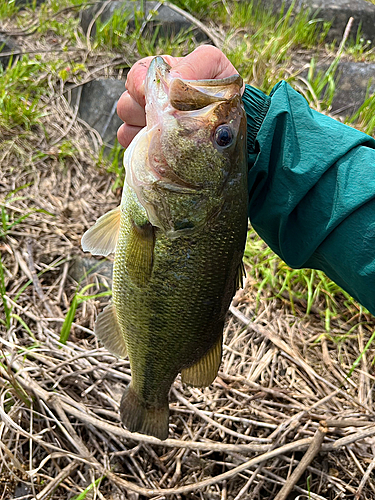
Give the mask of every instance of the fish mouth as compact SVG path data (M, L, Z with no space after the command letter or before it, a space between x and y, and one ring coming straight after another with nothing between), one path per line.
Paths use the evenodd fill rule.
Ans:
M147 127L148 131L158 124L159 115L164 112L169 103L169 88L173 78L170 74L171 66L167 64L161 56L156 56L151 62L146 76L145 85L146 107Z
M189 80L171 76L170 72L171 66L160 56L156 56L151 62L146 77L145 85L147 126L150 130L157 123L155 120L160 112L163 112L168 105L179 111L191 111L200 110L212 104L228 100L238 94L243 85L243 81L239 74L235 74L226 78L220 79Z

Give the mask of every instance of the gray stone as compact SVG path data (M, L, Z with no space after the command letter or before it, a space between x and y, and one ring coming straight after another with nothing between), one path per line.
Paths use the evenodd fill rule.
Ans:
M156 1L144 1L144 8L145 10L143 20L147 18L151 12L152 18L147 23L146 29L152 32L157 27L159 27L158 35L165 36L170 36L178 34L181 31L185 32L192 29L192 33L197 41L204 41L208 40L207 36L195 26L184 16L167 6L163 5ZM106 22L112 17L115 11L121 11L129 20L128 28L134 29L135 25L134 21L135 11L140 12L141 8L141 2L132 2L128 0L113 1L106 5L99 17L101 22ZM85 34L92 20L103 6L104 2L98 2L82 12L81 19L81 26ZM91 32L91 36L95 36L96 28L94 23ZM154 15L151 11L154 11Z
M21 498L29 497L31 495L32 491L31 487L30 485L23 482L19 482L16 487L14 493L13 497L14 499Z
M375 5L365 0L297 0L294 7L297 11L309 9L311 13L311 17L315 16L317 18L332 22L332 26L328 35L328 40L341 40L346 26L350 17L354 17L354 21L351 30L351 37L355 39L359 26L361 26L361 36L366 40L370 40L373 44L375 41ZM291 5L293 0L264 0L259 4L269 8L272 4L274 9L279 11L284 2L287 10Z
M118 127L123 123L117 115L116 111L117 103L119 98L125 90L125 82L121 80L99 79L83 85L80 95L79 104L79 116L93 128L98 131L104 142L110 145L114 144L117 134ZM76 90L73 94L72 105L75 107L79 94Z
M371 96L375 91L375 64L362 63L343 62L339 64L336 77L336 90L332 104L332 111L344 116L350 116L354 114L364 102L366 98L366 94L367 90Z
M335 91L331 107L330 112L345 117L350 117L358 110L365 101L367 91L371 96L375 91L375 64L366 63L340 62L334 75L335 85ZM315 73L316 75L318 71L324 72L328 69L329 65L325 64L318 64ZM306 78L307 70L301 74Z
M18 52L19 48L14 41L9 38L4 37L0 35L0 64L4 70L7 68L11 59L11 55L1 55L1 53ZM13 57L13 61L14 63L14 59L16 56Z

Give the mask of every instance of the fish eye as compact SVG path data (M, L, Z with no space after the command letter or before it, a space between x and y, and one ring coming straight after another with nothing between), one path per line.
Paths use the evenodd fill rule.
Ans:
M214 135L214 139L217 145L221 147L226 147L230 145L233 141L233 133L231 128L227 125L219 125L215 131Z

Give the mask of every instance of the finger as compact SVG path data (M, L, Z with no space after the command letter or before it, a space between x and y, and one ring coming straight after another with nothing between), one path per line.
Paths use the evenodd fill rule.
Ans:
M126 87L129 93L138 104L144 108L145 104L144 85L148 68L151 62L154 58L154 56L149 56L140 60L133 65L129 72L127 76ZM178 57L174 57L167 55L163 55L164 60L171 66L175 65L182 58Z
M144 84L148 68L154 56L149 56L138 61L134 64L128 73L126 83L126 87L129 93L137 103L141 106L145 107Z
M191 53L185 57L180 59L173 67L171 71L172 76L179 76L185 79L216 79L229 77L238 72L223 53L215 47L207 45L200 46Z
M124 147L128 147L130 143L136 135L143 127L132 126L125 123L120 126L117 132L117 137L120 144Z
M117 113L121 120L125 122L129 125L143 127L146 125L146 120L144 107L137 103L129 93L130 92L126 91L122 95L119 100L117 106Z

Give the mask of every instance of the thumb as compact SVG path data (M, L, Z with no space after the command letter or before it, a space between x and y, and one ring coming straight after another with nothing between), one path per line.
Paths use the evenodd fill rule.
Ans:
M203 45L194 50L194 51L185 57L178 60L177 64L174 65L171 70L171 75L177 77L194 80L209 79L214 79L225 78L237 73L237 71L224 54L218 48L208 45Z

